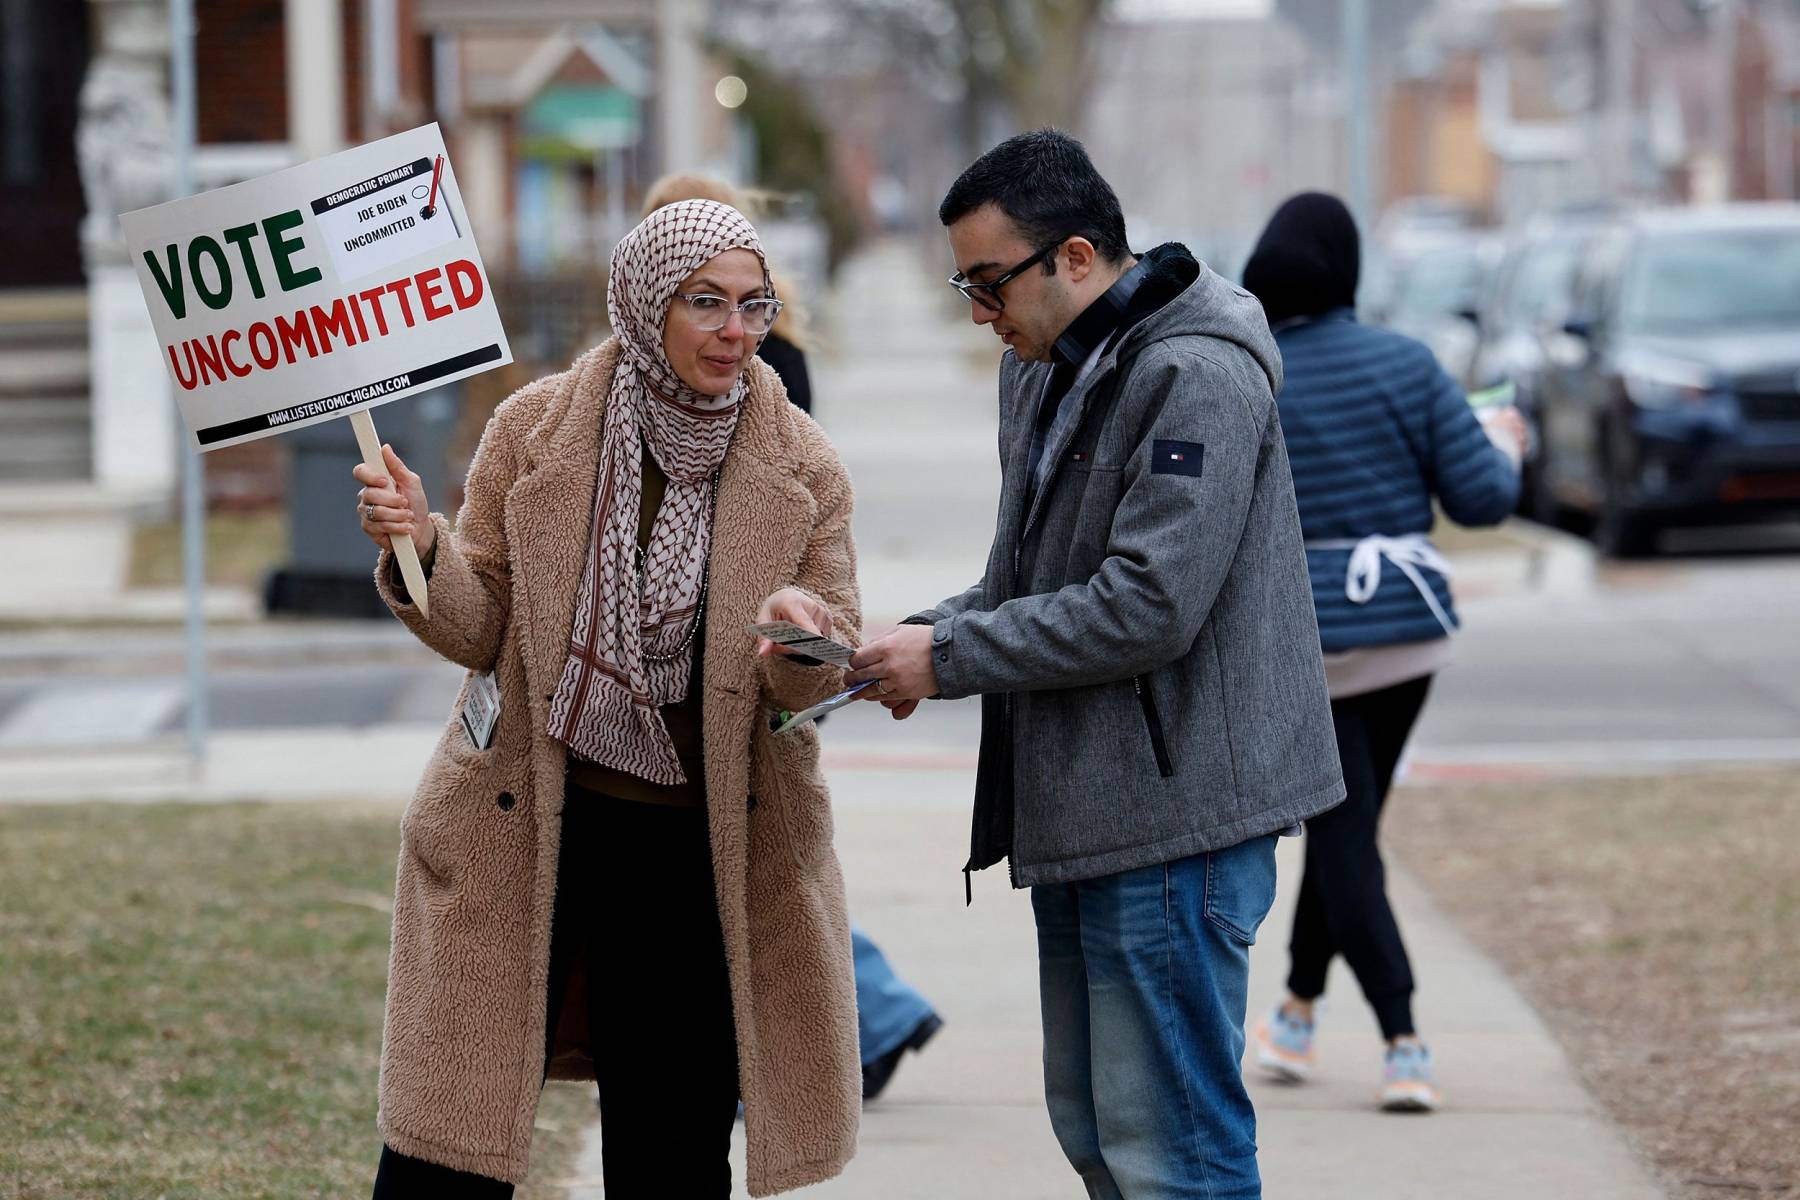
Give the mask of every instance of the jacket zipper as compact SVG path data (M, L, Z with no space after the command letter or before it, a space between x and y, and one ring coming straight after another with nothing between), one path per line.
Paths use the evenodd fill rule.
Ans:
M1168 751L1162 726L1152 693L1143 684L1143 676L1133 677L1133 687L1144 717L1159 773L1164 778L1172 777L1174 772Z
M1019 533L1014 542L1012 561L1012 579L1008 594L1013 596L1019 591L1023 544L1032 531L1041 508L1058 472L1062 450L1080 429L1095 389L1117 367L1117 346L1097 365L1089 377L1082 381L1081 407L1060 444L1054 447L1047 444L1043 453L1057 452L1046 470L1045 477L1028 504ZM1019 887L1014 851L1017 839L1015 803L1013 830L1013 845L1008 846L1006 855L1009 882L1014 889ZM1167 768L1160 727L1152 715L1154 744L1157 748L1158 761L1165 776L1172 775L1172 768ZM1012 749L1012 699L1010 693L1005 697L1008 751ZM970 873L965 869L965 905L972 905L972 881ZM1147 715L1154 711L1146 708Z

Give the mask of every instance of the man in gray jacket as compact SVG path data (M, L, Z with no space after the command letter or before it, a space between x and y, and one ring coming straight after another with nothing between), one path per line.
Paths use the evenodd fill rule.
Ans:
M867 646L853 660L852 682L871 678L897 720L926 698L984 697L969 871L1009 859L1014 886L1030 887L1038 929L1046 1091L1054 1131L1093 1198L1259 1197L1254 1112L1240 1077L1249 947L1275 896L1274 838L1344 797L1291 478L1274 400L1281 362L1257 302L1172 243L1133 257L1117 197L1073 138L1048 129L1013 137L982 156L953 184L940 209L958 269L951 282L1010 348L999 370L1002 491L995 537L983 580Z

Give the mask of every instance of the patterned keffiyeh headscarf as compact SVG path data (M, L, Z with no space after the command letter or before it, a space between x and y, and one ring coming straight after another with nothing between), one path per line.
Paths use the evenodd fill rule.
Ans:
M687 782L657 706L684 699L697 647L687 636L700 606L708 553L715 472L723 462L747 387L743 378L722 398L693 391L679 378L662 349L664 321L681 282L716 255L742 247L764 258L755 229L737 209L714 201L693 199L657 209L622 239L612 254L608 298L609 318L622 350L605 411L592 538L576 601L570 652L550 709L549 733L584 758L665 786ZM638 537L645 444L670 480L638 572Z

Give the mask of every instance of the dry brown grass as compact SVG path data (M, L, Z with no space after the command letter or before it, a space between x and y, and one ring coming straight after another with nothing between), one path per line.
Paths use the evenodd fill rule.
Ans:
M1658 778L1409 789L1399 800L1388 834L1399 859L1426 882L1436 898L1518 981L1561 1039L1588 1084L1682 1200L1733 1195L1800 1195L1800 798L1800 783L1790 771L1760 771Z

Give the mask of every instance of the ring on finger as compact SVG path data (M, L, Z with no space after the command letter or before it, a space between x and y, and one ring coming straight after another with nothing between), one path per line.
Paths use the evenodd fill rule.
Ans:
M365 516L372 521L375 515L375 509L373 505L369 504L363 505Z

